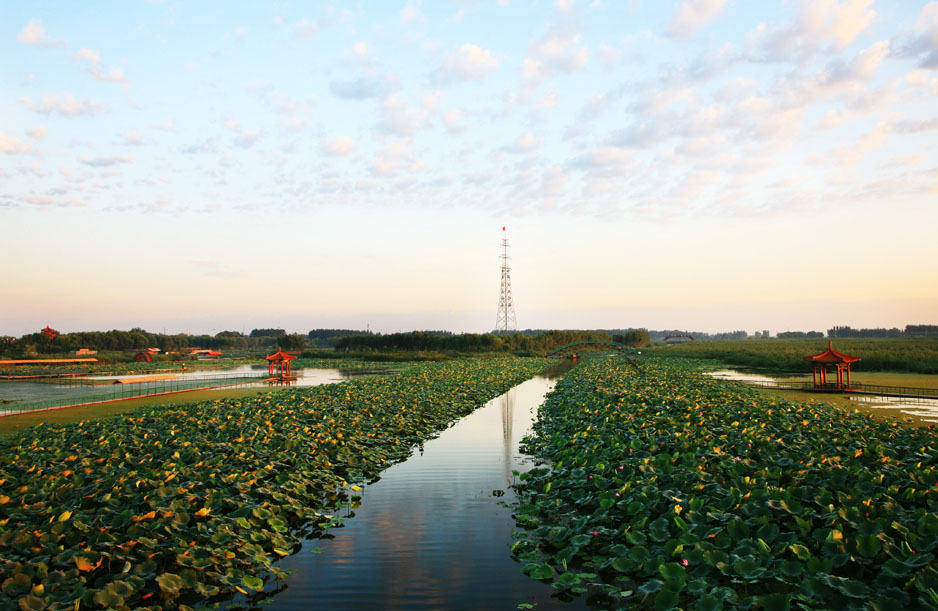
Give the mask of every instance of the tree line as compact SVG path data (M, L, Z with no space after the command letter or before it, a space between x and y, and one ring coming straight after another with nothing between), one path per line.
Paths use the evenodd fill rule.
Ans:
M849 326L836 326L828 330L827 334L829 338L934 338L938 337L938 325L906 325L904 329L893 328L889 329L885 328L866 328L854 329Z
M568 343L593 339L609 341L611 337L608 333L593 331L550 330L531 334L527 333L443 334L435 332L417 331L403 333L356 335L339 338L335 343L336 350L359 351L436 351L479 352L502 351L537 353L545 353Z

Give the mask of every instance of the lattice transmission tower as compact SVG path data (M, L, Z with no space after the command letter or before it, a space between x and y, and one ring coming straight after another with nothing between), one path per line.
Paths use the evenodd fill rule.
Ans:
M498 333L512 331L517 331L517 326L511 289L509 257L508 254L508 238L502 238L501 271L501 282L495 332Z

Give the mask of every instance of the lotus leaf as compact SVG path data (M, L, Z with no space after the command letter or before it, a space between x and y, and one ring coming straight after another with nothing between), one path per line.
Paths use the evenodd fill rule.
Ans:
M0 448L9 459L0 469L0 504L5 522L0 533L0 609L15 606L40 581L53 601L73 607L76 600L89 607L123 598L126 607L184 608L202 597L227 596L239 591L250 591L255 579L284 574L271 565L275 557L294 553L300 534L322 535L342 522L329 515L352 500L349 495L454 421L543 369L548 362L538 359L496 358L455 360L414 366L396 374L316 387L284 389L250 397L150 407L123 416L68 425L42 425L0 440ZM30 579L44 565L50 576L74 572L69 578ZM54 549L51 555L39 555L36 549ZM131 588L115 585L115 576ZM15 567L29 567L29 574Z
M646 357L638 368L621 358L592 359L574 368L560 381L540 409L534 432L521 446L542 464L514 484L518 506L524 515L516 531L529 562L560 562L554 547L542 531L576 522L576 531L595 533L587 546L576 546L576 555L563 554L563 563L599 573L591 586L614 601L622 583L635 582L643 595L678 566L686 573L681 606L716 608L722 604L771 608L865 606L878 601L907 599L910 607L929 607L938 582L931 583L933 552L938 546L938 439L928 430L879 420L830 405L798 403L763 394L743 386L701 375L699 363Z

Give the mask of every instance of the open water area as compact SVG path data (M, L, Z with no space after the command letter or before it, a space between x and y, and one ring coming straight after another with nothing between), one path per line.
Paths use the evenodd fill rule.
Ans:
M268 596L254 606L235 600L230 609L259 608L275 610L342 609L422 610L427 609L515 609L524 602L538 609L586 609L586 601L581 597L565 602L555 597L558 591L521 573L521 565L509 553L515 523L509 505L515 498L510 486L513 471L525 472L534 465L519 452L519 441L530 432L539 407L568 364L549 373L524 382L465 417L418 449L410 458L385 470L379 480L363 487L360 504L336 515L345 518L343 526L327 531L333 538L306 540L298 553L282 559L279 567L293 571L285 581L268 584Z
M38 408L77 404L120 397L129 398L162 392L218 386L245 388L269 386L271 384L257 377L267 372L267 365L240 365L229 369L206 371L174 372L177 379L150 383L119 385L112 384L117 379L145 379L155 374L96 376L85 376L81 378L65 378L60 382L50 380L44 382L17 380L0 382L0 400L9 401L0 405L0 413L26 411L33 405ZM290 386L305 387L342 382L348 380L387 373L393 370L381 367L370 369L305 368L293 371L297 379L290 382ZM180 400L184 400L185 394L180 394Z
M938 422L938 399L903 397L892 397L843 393L822 393L784 390L767 390L793 400L834 403L877 415L912 421L917 424L931 425ZM771 377L766 375L730 369L724 369L707 373L718 379L743 382L753 382L794 381L798 380L811 381L811 375L801 375L784 377L780 376ZM938 388L938 376L888 374L894 384L901 384L904 378L911 380L910 386L921 385L925 387ZM854 381L864 380L863 375L854 372ZM876 374L866 374L867 379L871 378L876 381Z

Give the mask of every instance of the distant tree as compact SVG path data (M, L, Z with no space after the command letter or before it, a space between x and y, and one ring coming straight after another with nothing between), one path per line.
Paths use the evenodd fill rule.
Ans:
M622 334L616 334L612 336L613 341L629 346L639 348L649 345L651 340L649 332L644 329L640 329L636 330L629 330Z
M250 337L277 337L286 335L286 331L283 329L268 328L264 329L253 329L250 334Z
M283 350L302 350L306 348L306 336L294 333L292 334L285 334L277 337L277 345Z

